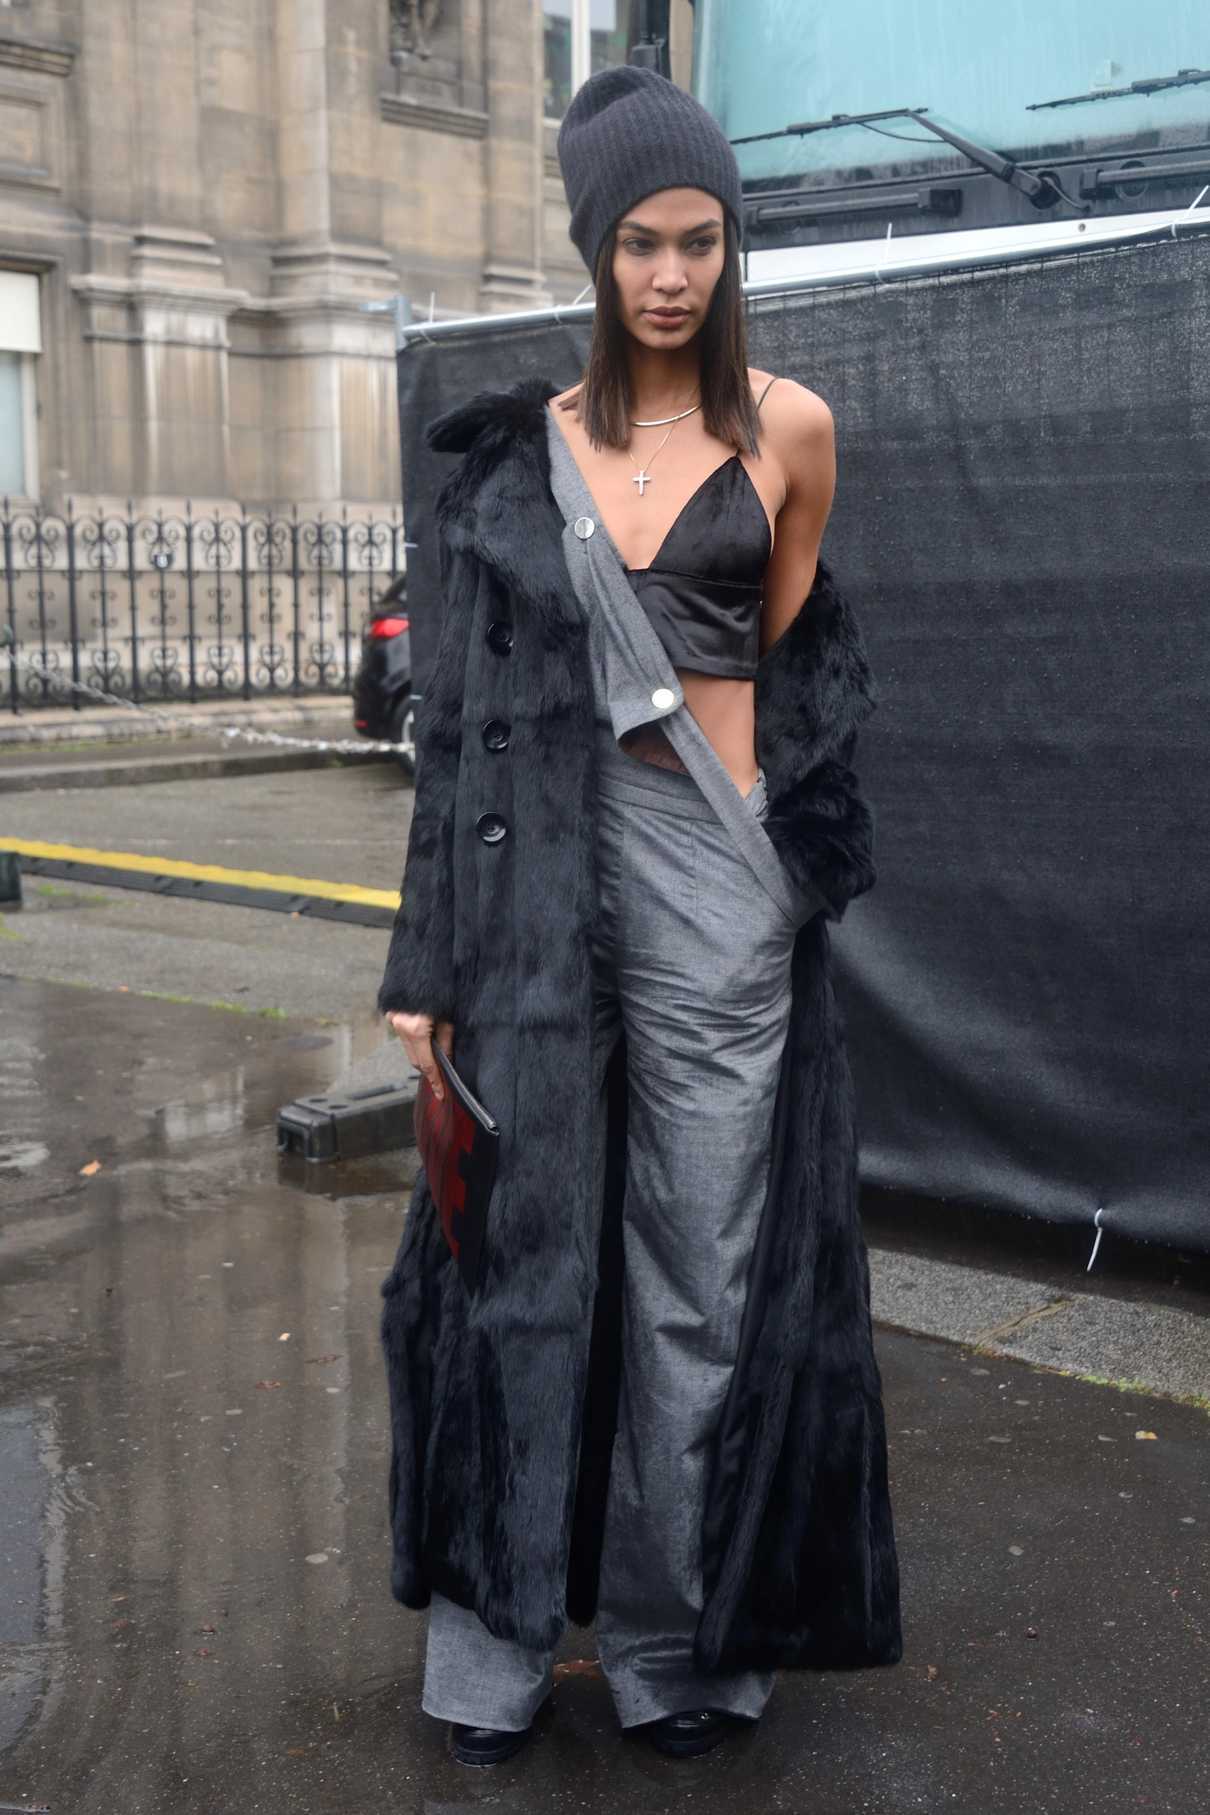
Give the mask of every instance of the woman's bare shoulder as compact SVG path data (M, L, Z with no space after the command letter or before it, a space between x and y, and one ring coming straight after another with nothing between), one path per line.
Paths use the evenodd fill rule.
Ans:
M582 387L582 381L577 381L574 385L563 391L552 396L548 401L549 406L556 409L565 407L569 403L577 396Z
M762 420L775 434L779 428L790 432L795 438L803 433L818 432L831 422L831 411L824 398L817 392L787 376L749 367L748 374L756 399L768 390L761 407Z
M830 407L818 393L788 377L778 375L761 408L762 450L767 447L782 476L784 485L783 510L791 501L796 510L803 509L821 530L834 492L836 472L835 427ZM757 397L774 375L750 369L750 375L757 384ZM784 519L779 511L779 526Z

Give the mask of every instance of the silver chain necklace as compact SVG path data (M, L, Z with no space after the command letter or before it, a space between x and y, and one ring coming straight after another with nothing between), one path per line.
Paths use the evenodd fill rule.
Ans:
M631 419L632 425L644 427L653 426L662 426L669 423L674 423L693 413L701 407L700 401L685 410L675 415L663 418L645 420Z

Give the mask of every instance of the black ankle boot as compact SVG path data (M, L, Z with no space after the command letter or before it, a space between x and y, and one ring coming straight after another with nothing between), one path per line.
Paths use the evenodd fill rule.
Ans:
M679 1757L694 1756L708 1751L731 1732L750 1723L737 1716L711 1709L697 1709L668 1715L648 1724L646 1729L653 1745L667 1755Z
M520 1730L500 1730L488 1727L451 1723L450 1734L453 1756L461 1763L483 1766L491 1766L502 1762L517 1753L533 1735L533 1725Z

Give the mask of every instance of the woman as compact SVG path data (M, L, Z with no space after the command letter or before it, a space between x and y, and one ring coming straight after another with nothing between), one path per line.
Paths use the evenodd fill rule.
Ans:
M827 923L872 882L870 818L849 763L873 691L858 632L817 551L835 482L831 414L811 391L746 367L738 252L741 183L731 147L700 104L654 72L628 66L594 75L573 98L558 140L574 239L597 283L596 319L584 383L565 393L541 378L478 397L429 426L432 447L463 453L438 502L445 614L431 681L419 711L416 806L380 1003L414 1063L440 1088L430 1042L441 1043L503 1126L484 1287L470 1300L445 1250L422 1169L385 1294L383 1326L392 1414L393 1593L431 1612L422 1707L451 1724L455 1757L492 1764L522 1745L552 1684L552 1653L567 1620L591 1621L619 1719L674 1755L703 1751L762 1713L777 1667L889 1664L901 1655L897 1569L865 1253L857 1218L853 1092L829 972Z

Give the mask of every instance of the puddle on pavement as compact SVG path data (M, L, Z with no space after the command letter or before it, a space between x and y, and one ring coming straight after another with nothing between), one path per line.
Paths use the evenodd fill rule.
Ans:
M314 1050L334 1044L334 1036L329 1034L312 1034L301 1033L286 1036L285 1045L291 1050Z
M379 1027L302 1029L129 996L90 996L88 1036L81 1039L79 990L4 981L0 1075L12 1085L0 1179L0 1705L1 1793L83 1810L346 1807L335 1795L275 1800L292 1749L342 1732L331 1712L393 1686L399 1705L415 1706L423 1625L390 1600L380 1285L393 1259L408 1195L399 1153L328 1165L279 1167L274 1124L282 1103L318 1090L382 1041ZM230 1777L230 1795L187 1788L194 1760ZM262 1771L270 1802L243 1794Z
M278 1155L278 1181L308 1195L335 1202L411 1190L419 1160L415 1145L347 1161L309 1162L294 1156Z
M0 1173L31 1170L91 1127L116 1155L146 1143L156 1152L271 1125L284 1102L323 1089L385 1045L382 1024L374 1017L312 1029L124 992L90 992L83 1021L80 992L65 986L2 981L5 1032L0 1041L0 1098L6 1109L0 1144Z
M14 1140L0 1137L0 1172L27 1172L42 1164L49 1156L49 1149L43 1142Z

